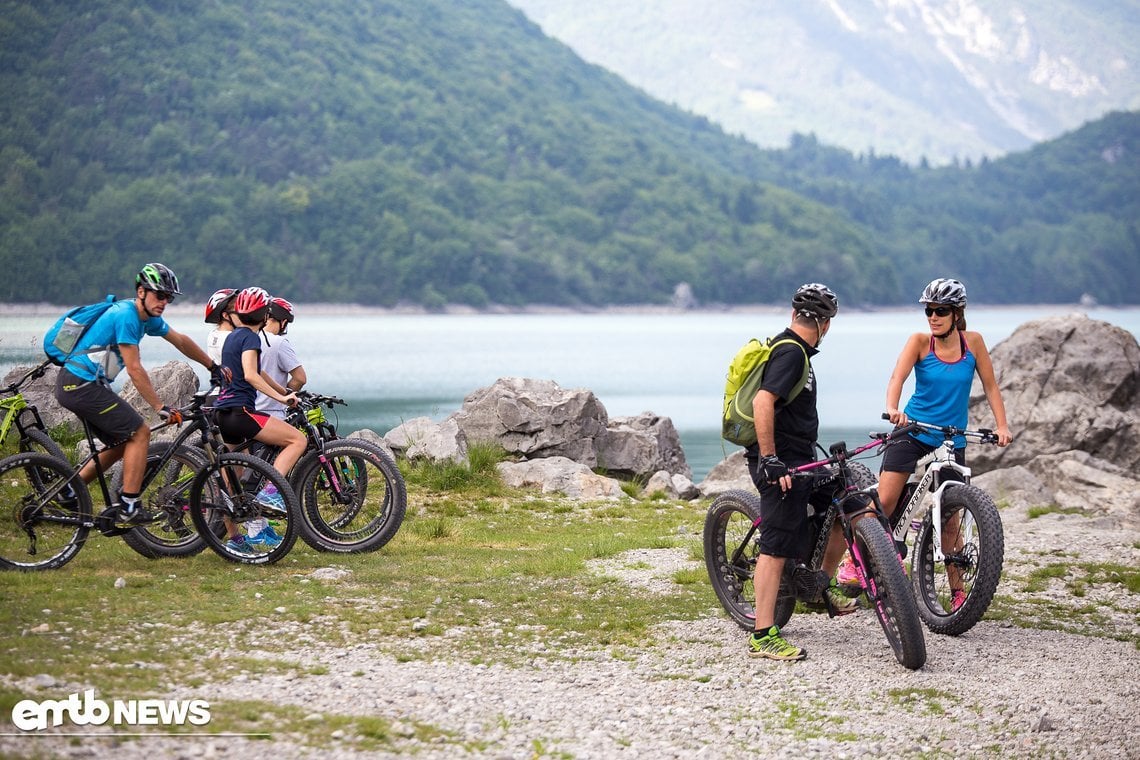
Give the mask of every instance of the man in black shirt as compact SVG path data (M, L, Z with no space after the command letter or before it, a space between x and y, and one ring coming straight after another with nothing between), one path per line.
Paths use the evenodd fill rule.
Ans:
M818 430L816 374L809 364L837 312L839 300L827 286L815 283L801 286L793 296L791 326L771 341L792 340L775 348L769 358L762 383L752 403L758 442L745 451L751 477L761 494L761 520L763 527L754 578L756 629L748 640L751 655L782 660L803 660L807 651L784 640L774 620L775 603L786 558L806 558L810 550L807 511L810 484L803 480L792 481L787 468L813 461ZM833 576L845 548L840 531L833 531L823 564L824 571ZM833 585L826 592L835 611L842 613L854 611L857 602L840 593ZM803 374L806 356L809 378L797 395L792 392Z

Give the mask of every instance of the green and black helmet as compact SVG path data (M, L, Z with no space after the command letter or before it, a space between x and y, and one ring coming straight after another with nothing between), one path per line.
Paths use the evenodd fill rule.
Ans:
M160 263L149 263L140 270L135 279L136 287L141 287L147 290L175 295L181 294L176 276L172 270Z

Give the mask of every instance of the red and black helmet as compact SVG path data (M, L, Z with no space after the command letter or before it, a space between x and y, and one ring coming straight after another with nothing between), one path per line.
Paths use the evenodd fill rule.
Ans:
M232 288L224 288L216 291L209 298L205 308L205 318L205 323L219 324L224 313L236 295L237 290Z
M260 287L252 286L243 289L235 295L233 303L233 311L246 322L256 322L263 321L267 313L270 297L267 291Z
M270 317L279 321L284 324L292 322L295 318L293 305L284 298L274 297L270 301L268 313Z

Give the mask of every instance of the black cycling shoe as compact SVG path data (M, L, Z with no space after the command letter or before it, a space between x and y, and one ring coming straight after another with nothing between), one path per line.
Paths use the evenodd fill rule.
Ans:
M146 524L156 521L158 517L150 513L140 505L136 505L133 509L128 509L126 506L120 505L115 520L116 524L134 526Z

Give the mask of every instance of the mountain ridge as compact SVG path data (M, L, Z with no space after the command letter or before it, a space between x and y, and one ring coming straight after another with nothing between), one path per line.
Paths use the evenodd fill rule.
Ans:
M792 133L816 134L825 142L854 151L896 155L913 164L925 158L938 166L959 159L1000 156L1058 136L1111 111L1140 109L1140 10L1134 2L1119 4L1080 0L1048 0L1026 7L990 0L914 0L856 4L819 0L791 3L724 0L710 13L690 0L581 0L571 6L552 0L511 0L552 36L661 99L706 116L764 147L784 147Z

